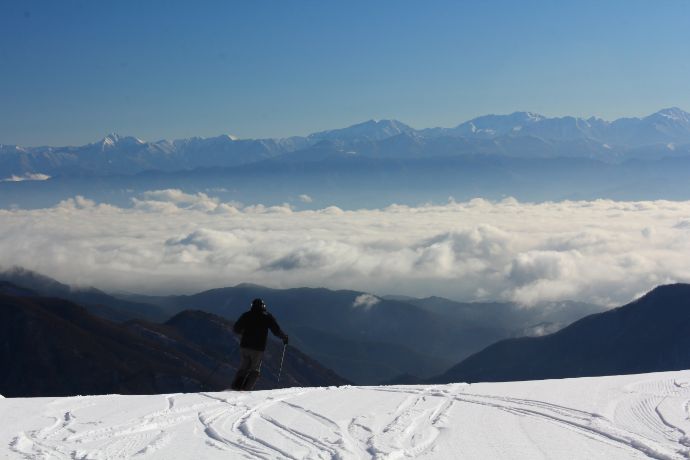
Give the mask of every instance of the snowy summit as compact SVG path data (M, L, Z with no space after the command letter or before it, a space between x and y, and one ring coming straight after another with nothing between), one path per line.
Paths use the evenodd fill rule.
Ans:
M652 374L524 382L414 386L295 388L247 393L229 392L134 396L113 395L88 397L13 399L0 399L0 441L5 448L2 458L19 459L69 458L250 459L384 459L402 458L535 459L686 459L690 454L690 370Z

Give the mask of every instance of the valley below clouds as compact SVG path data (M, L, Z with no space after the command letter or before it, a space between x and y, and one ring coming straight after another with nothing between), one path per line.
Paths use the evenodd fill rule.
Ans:
M308 211L289 206L244 205L225 202L203 193L189 194L179 190L158 190L140 194L130 207L119 207L77 196L48 209L0 209L0 269L22 266L76 286L93 286L106 290L157 294L186 293L247 282L278 288L307 286L360 290L373 294L437 295L459 300L513 300L529 306L543 301L574 300L613 306L622 304L660 284L690 281L690 201L650 201L628 202L605 200L526 203L510 198L495 202L480 199L412 207L395 204L381 209L344 210L334 207Z

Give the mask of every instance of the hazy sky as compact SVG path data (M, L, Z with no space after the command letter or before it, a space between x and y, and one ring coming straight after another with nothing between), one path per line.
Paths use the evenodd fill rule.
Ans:
M429 1L206 1L202 2L146 1L4 1L0 2L0 143L37 144L78 144L94 141L109 132L135 135L148 140L229 133L244 137L269 137L302 134L351 124L371 118L395 118L417 127L452 126L480 114L529 110L551 115L641 116L672 105L690 110L690 2L683 0L647 1Z

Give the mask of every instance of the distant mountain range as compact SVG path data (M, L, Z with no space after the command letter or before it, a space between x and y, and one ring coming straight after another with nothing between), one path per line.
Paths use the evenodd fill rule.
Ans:
M658 287L634 302L612 310L588 316L555 333L539 337L524 337L500 341L471 356L431 381L439 383L531 380L643 373L686 369L690 367L690 284L676 284Z
M386 158L394 159L481 155L527 158L552 158L569 157L597 159L608 162L618 162L632 158L654 158L690 155L690 114L678 108L668 108L642 118L626 118L610 121L594 118L561 117L551 118L529 112L517 112L507 115L486 115L463 123L453 128L416 129L396 120L372 120L345 128L320 132L304 137L299 136L277 139L240 139L227 135L209 138L193 138L170 141L164 140L149 142L134 137L111 134L94 143L73 147L27 147L0 144L0 181L40 180L50 176L99 176L115 174L134 174L146 171L179 171L215 167L232 167L274 160L280 163L322 161L342 157Z
M479 117L449 129L437 128L421 131L428 136L449 136L471 138L493 139L504 136L522 137L531 136L547 140L562 141L588 140L612 146L639 147L661 143L690 143L690 113L674 107L661 110L644 118L622 118L612 121L607 121L593 117L585 119L571 116L552 118L529 112L518 112L508 115L490 115Z

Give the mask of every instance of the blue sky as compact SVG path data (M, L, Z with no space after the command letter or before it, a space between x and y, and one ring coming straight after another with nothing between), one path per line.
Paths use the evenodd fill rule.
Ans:
M568 114L609 118L644 115L670 105L690 109L690 2L682 0L648 1L426 1L222 1L186 2L164 1L1 1L0 6L0 143L65 145L91 142L112 131L151 140L232 133L241 137L269 137L301 134L348 125L371 118L395 118L417 127L452 126L480 114L531 110L551 116Z

